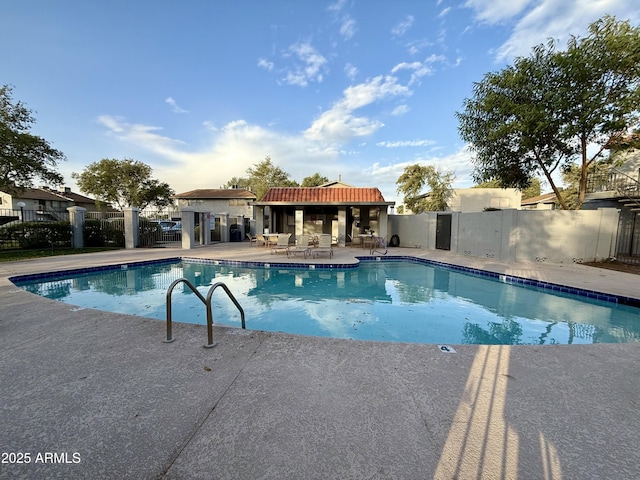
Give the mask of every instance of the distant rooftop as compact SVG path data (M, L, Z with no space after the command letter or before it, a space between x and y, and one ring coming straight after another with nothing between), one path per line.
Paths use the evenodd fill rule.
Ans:
M521 205L525 206L526 205L533 205L541 203L554 203L556 200L556 194L552 192L553 193L548 193L534 197L529 198L521 201Z

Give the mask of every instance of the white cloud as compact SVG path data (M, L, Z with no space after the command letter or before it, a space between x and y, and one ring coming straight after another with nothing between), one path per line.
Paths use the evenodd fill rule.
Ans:
M299 60L304 63L301 65L296 65L288 71L284 79L285 83L292 85L303 86L307 86L310 81L322 82L323 78L323 71L327 61L325 57L320 54L308 43L298 43L289 47L289 51Z
M274 63L262 58L260 58L257 65L262 68L263 68L268 71L272 71L274 67Z
M346 3L346 0L339 0L329 6L328 9L330 11L341 11Z
M413 140L411 141L394 141L396 142L385 141L379 142L375 145L388 148L409 147L413 147L430 146L436 143L434 140Z
M329 174L338 157L338 153L335 149L321 148L299 135L292 136L250 124L243 120L234 120L218 129L210 122L203 123L210 135L209 142L203 147L195 150L181 141L160 135L161 127L129 123L119 117L104 115L97 119L98 123L106 127L107 133L125 146L127 151L135 151L135 159L154 165L154 178L167 182L177 191L181 192L199 188L218 188L233 177L245 175L247 169L270 155L278 165L300 182L304 176L311 174L309 165L322 165Z
M398 36L398 37L402 36L411 28L413 24L415 19L413 15L408 15L404 20L400 21L397 25L392 28L391 32L394 36Z
M497 24L506 24L512 27L511 36L495 52L497 61L507 61L516 56L526 56L530 54L533 47L552 38L558 40L560 48L564 48L570 35L585 36L589 24L608 14L613 15L620 19L629 19L637 21L640 17L640 9L627 0L467 0L465 6L474 10L476 20L490 25Z
M528 7L536 1L534 0L467 0L464 6L473 9L475 12L477 20L490 24L498 23L512 18L520 14ZM561 2L567 0L560 0Z
M351 80L354 80L358 72L358 69L353 65L351 63L347 63L344 68L345 75Z
M317 171L333 180L341 176L344 181L355 186L376 186L381 190L386 200L398 202L395 182L406 166L417 163L432 165L454 171L457 177L463 179L471 173L470 154L465 147L449 156L417 156L411 159L384 165L377 163L366 164L344 161L344 157L361 155L358 151L342 152L337 145L327 145L301 135L290 135L250 124L244 120L235 120L217 129L209 122L204 122L211 137L207 145L195 151L183 142L159 134L162 128L130 123L119 117L105 115L98 118L99 123L107 128L107 132L125 146L127 151L136 150L135 159L154 165L154 178L168 182L178 193L199 188L218 188L233 177L245 175L248 168L260 162L269 154L276 164L298 181ZM394 82L388 79L369 82L360 89L370 93L366 94L345 93L345 98L340 102L353 106L363 104L365 97L370 101L383 98L396 90L392 87ZM375 121L353 117L339 119L340 109L327 112L335 116L336 128L347 128L347 135L321 136L322 141L339 137L349 138L360 133L358 127L366 130L377 126ZM381 142L380 146L389 148L400 147L421 147L434 145L431 140L416 140L403 142ZM361 100L346 100L351 94ZM471 185L459 183L453 185L459 187ZM385 81L391 84L383 87Z
M408 84L411 85L416 83L424 76L433 74L434 71L431 65L437 62L445 62L446 60L445 56L432 54L423 61L425 62L403 62L393 67L391 73L397 73L404 70L412 71Z
M446 7L438 14L438 18L442 18L448 14L451 10L451 7Z
M392 116L401 116L407 113L411 110L409 106L405 104L401 104L394 108L392 112L391 113Z
M396 181L402 174L405 167L416 164L427 165L431 165L442 170L449 170L454 172L455 178L452 186L455 188L464 188L472 186L471 177L471 173L473 169L471 162L472 155L465 145L457 151L449 155L441 156L417 157L410 160L384 165L377 162L360 171L360 176L367 179L369 185L379 187L386 201L395 201L397 205L402 203L402 197L397 194L397 188ZM357 173L346 171L343 177L345 179Z
M368 82L349 87L343 93L343 98L338 101L328 110L322 113L304 133L306 138L325 144L343 143L355 137L368 136L384 126L381 121L361 116L355 116L353 111L378 101L400 96L410 95L411 91L405 86L399 84L396 77L390 76L378 76Z
M347 40L351 39L355 35L356 29L356 24L355 20L351 17L347 15L343 19L339 30L341 35Z
M188 113L188 110L186 110L180 107L172 97L169 97L165 99L166 103L171 106L173 112L176 113Z
M120 117L105 115L97 117L97 122L107 128L110 134L123 141L138 145L143 145L153 152L169 160L176 160L180 157L176 153L178 146L184 145L184 142L164 136L158 134L157 132L163 129L161 127L151 126L140 124L131 124L126 122Z
M425 39L417 39L419 40L414 40L406 44L407 51L411 55L417 55L421 51L433 45L433 43Z
M410 63L404 62L397 65L392 69L392 73L396 73L403 70L408 70L412 72L408 83L411 85L415 83L422 77L429 74L433 73L431 68L424 64L420 62L414 62Z

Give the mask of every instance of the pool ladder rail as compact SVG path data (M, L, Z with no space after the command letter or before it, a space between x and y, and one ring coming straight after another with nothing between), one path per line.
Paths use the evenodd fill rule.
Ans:
M210 349L216 345L213 341L213 317L211 303L212 296L214 292L218 287L222 287L239 311L241 316L241 328L246 330L244 311L239 303L229 289L226 284L222 282L218 282L212 285L209 290L205 298L187 278L179 278L173 282L168 288L166 296L166 310L167 332L167 338L162 342L170 343L175 340L172 336L172 312L171 295L175 287L180 283L185 283L196 295L204 304L206 308L208 343L203 346Z

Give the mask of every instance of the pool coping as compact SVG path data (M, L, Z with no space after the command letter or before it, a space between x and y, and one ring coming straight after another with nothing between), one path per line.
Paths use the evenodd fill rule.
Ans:
M49 279L61 279L74 274L82 274L116 270L183 261L194 263L221 265L233 265L247 267L272 268L290 268L304 270L325 270L357 268L361 263L382 262L407 262L435 266L462 273L492 279L506 284L534 288L607 302L640 308L640 299L622 295L606 293L600 291L564 285L557 283L508 274L501 273L408 255L363 255L354 257L358 262L330 263L304 263L260 261L252 261L221 259L214 259L184 256L179 256L153 260L146 260L72 269L43 273L11 276L7 279L17 286L24 282L30 282Z

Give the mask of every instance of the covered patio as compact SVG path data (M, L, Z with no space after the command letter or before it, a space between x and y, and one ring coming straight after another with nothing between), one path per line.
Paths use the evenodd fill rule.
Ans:
M268 233L290 233L294 236L305 235L331 234L335 245L344 246L360 235L373 233L377 236L387 238L387 211L389 206L393 206L396 202L386 202L378 188L366 187L272 187L261 200L255 203L256 231Z

